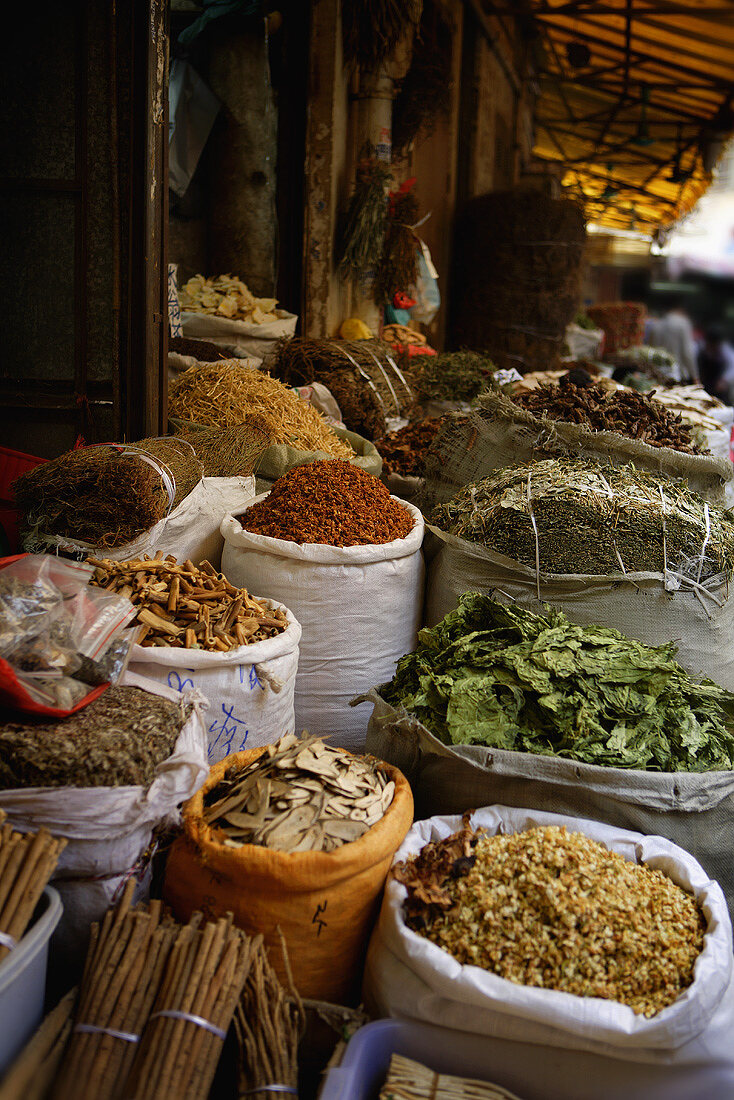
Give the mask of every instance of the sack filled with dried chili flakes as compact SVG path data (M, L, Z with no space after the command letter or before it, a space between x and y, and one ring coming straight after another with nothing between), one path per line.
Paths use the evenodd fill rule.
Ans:
M368 715L349 706L351 698L393 675L398 657L414 646L422 616L424 568L421 550L425 526L419 509L390 495L379 479L341 461L322 461L291 470L276 482L270 494L257 498L241 517L227 516L221 529L226 544L221 568L233 585L252 585L286 604L303 626L295 694L296 728L331 737L332 743L359 752L364 746Z

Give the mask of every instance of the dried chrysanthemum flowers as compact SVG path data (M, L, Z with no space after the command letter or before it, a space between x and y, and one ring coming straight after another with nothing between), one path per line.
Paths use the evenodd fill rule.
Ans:
M491 836L480 830L474 834L466 816L462 832L427 846L415 858L397 865L393 873L408 889L405 911L407 925L444 949L462 964L478 966L514 983L621 1002L648 1018L672 1004L693 981L694 965L703 947L705 921L695 899L660 871L631 862L580 833L556 826L541 827L510 835Z

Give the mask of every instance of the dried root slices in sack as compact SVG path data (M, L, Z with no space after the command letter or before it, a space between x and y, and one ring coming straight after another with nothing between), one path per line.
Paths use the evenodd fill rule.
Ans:
M220 316L233 320L240 320L256 324L266 324L279 319L279 314L276 310L278 299L268 298L256 298L242 280L229 274L206 278L199 273L188 280L179 294L179 303L182 310Z
M136 621L142 629L136 643L144 646L159 646L225 652L284 633L288 626L287 614L281 608L270 608L265 601L252 598L245 589L232 586L207 560L196 566L189 560L179 565L174 555L121 561L88 558L88 563L97 567L91 583L128 597L137 610Z
M286 734L243 771L232 770L206 795L204 820L221 835L223 845L234 849L251 844L287 852L330 851L358 839L380 820L392 802L396 786L370 757L361 758L325 743L321 738Z
M392 873L409 891L403 908L406 925L452 955L460 964L478 966L514 983L621 1002L648 1019L673 1003L693 983L695 963L703 948L706 920L694 898L659 870L634 863L583 834L557 826L538 827L507 835L492 835L471 826L471 813L466 813L459 833L426 845L416 857L395 865Z

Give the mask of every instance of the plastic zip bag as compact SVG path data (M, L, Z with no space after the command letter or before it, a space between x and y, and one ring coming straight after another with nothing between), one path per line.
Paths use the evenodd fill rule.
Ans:
M92 701L110 683L116 682L125 670L134 633L124 631L136 612L128 599L87 585L94 570L92 566L60 559L52 555L26 555L0 561L0 701L23 711L61 717Z

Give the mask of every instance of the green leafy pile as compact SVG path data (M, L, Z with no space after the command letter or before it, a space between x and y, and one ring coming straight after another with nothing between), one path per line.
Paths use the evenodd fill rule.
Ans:
M467 350L443 353L436 356L423 355L417 385L421 399L470 401L490 385L496 367L488 356Z
M448 744L470 744L563 757L598 765L671 772L726 770L734 765L734 694L707 680L696 684L675 661L676 649L673 643L653 648L606 627L572 625L561 612L548 608L545 617L517 607L507 607L481 594L464 594L458 606L435 627L421 630L417 651L400 658L394 679L381 691L386 701L415 715L438 738Z

